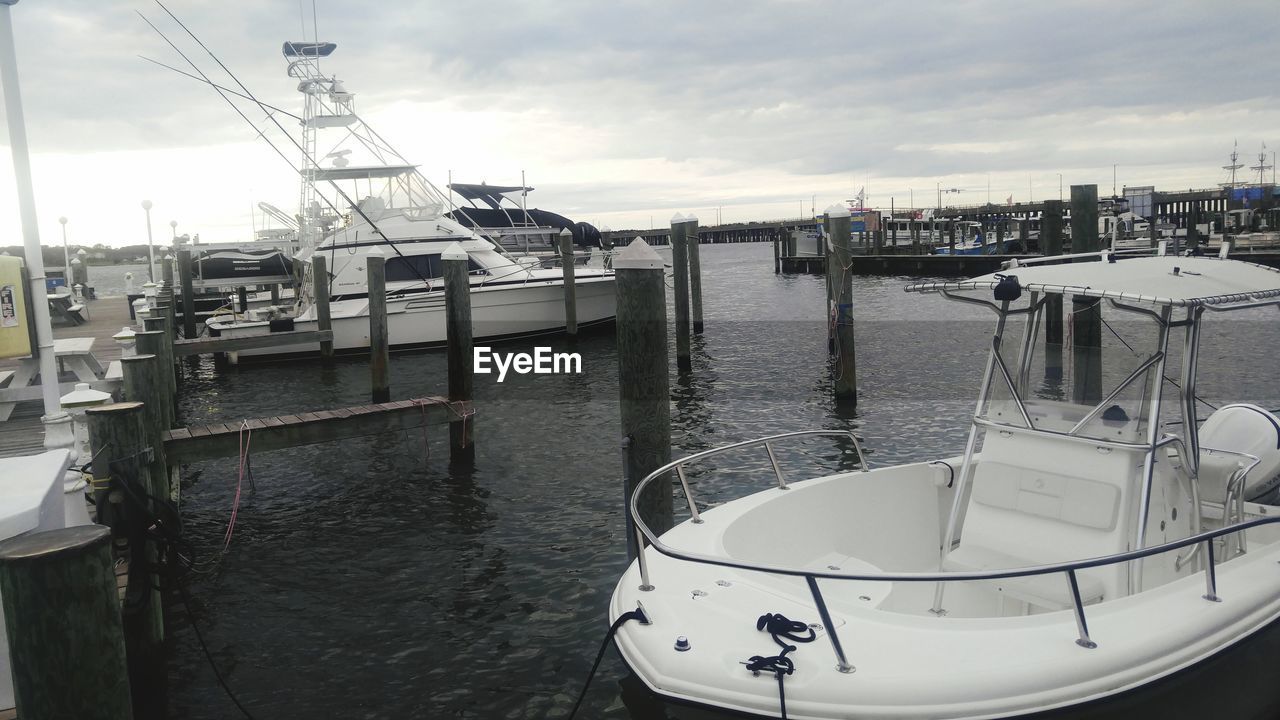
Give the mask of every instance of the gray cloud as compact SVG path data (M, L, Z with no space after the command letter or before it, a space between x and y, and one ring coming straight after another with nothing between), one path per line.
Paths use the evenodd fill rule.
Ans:
M1198 2L1073 3L959 2L869 4L797 0L774 2L646 2L318 3L320 37L340 43L332 66L359 91L365 112L399 100L447 100L464 109L533 109L602 137L583 159L620 161L655 158L705 167L710 176L752 170L787 178L845 176L853 189L866 177L926 178L1001 173L1042 176L1121 165L1131 169L1175 165L1211 184L1233 137L1251 150L1280 124L1274 78L1280 60L1273 50L1280 5L1271 0L1216 5ZM138 60L137 53L183 64L134 13L141 9L207 69L215 66L151 3L74 0L51 4L28 1L13 7L33 148L45 152L79 152L201 145L244 140L253 135L207 88ZM279 54L280 42L302 36L297 2L215 3L174 0L169 6L265 100L292 109L296 103ZM605 202L651 206L667 201L661 177L615 179L622 191L579 198L571 204L599 211ZM744 201L796 193L782 187L725 200Z

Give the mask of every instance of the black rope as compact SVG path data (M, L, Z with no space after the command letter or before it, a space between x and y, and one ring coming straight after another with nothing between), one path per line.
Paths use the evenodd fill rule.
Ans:
M648 620L641 607L635 610L624 613L618 617L610 627L601 644L599 651L582 689L571 711L567 716L568 720L572 720L576 715L585 697L586 693L610 642L618 629L626 622L632 620L639 620L643 624L648 624Z
M743 665L754 675L758 675L762 672L773 672L777 677L781 718L786 720L787 716L784 687L784 677L794 673L794 662L786 655L796 650L797 646L783 641L785 639L795 643L809 643L816 639L816 630L803 622L793 621L779 613L766 613L757 620L757 629L769 632L772 638L783 650L776 656L753 656Z
M255 720L254 716L242 705L230 688L221 674L199 629L191 609L189 595L185 586L181 583L177 583L181 599L187 612L190 625L217 680L226 695L242 714L249 720Z

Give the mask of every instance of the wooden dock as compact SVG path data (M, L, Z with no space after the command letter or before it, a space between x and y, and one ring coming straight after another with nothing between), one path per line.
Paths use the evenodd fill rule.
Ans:
M248 431L252 452L256 453L350 438L387 433L455 422L468 422L474 412L471 401L450 401L440 396L415 399L273 417L250 419L240 422L210 424L175 429L162 433L168 464L177 464L224 457L234 457L240 452L242 432Z
M94 337L93 352L95 357L104 367L121 357L121 348L112 337L124 327L132 324L127 300L123 297L105 297L87 302L88 322L82 325L53 327L53 338ZM0 458L43 452L44 429L40 420L44 408L39 400L20 402L9 419L0 423ZM15 370L19 364L18 359L0 359L0 371ZM62 382L75 382L74 376L63 373Z

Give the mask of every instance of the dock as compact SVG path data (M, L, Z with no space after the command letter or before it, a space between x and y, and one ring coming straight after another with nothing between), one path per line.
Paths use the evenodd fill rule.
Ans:
M123 328L133 324L126 297L105 297L87 301L88 321L80 325L61 325L53 327L54 340L68 338L93 338L92 352L103 368L120 359L122 348L112 337ZM0 458L43 452L44 429L40 419L43 413L41 400L20 401L7 421L0 422ZM0 372L14 371L20 366L20 359L0 359ZM76 382L74 375L64 372L60 378L61 382Z

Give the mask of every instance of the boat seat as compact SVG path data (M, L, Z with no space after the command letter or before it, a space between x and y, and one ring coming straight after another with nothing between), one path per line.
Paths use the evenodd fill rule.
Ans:
M1245 499L1274 504L1276 491L1280 486L1280 419L1263 408L1250 404L1229 404L1221 407L1207 418L1199 432L1201 447L1199 481L1202 498L1216 502L1225 502L1227 489L1226 484L1242 459L1236 455L1221 451L1251 455L1259 458L1259 463L1248 473L1243 494Z
M1031 576L991 580L997 591L1041 608L1049 610L1062 610L1074 607L1067 573L1051 573ZM1006 554L984 547L962 545L949 554L943 562L943 569L957 571L976 571L1031 567L1042 564L1031 560ZM1077 581L1082 601L1085 605L1101 601L1105 593L1102 582L1082 572L1077 572Z
M1031 567L1105 554L1117 529L1121 489L1108 483L983 459L975 474L971 499L959 545L944 557L942 565L945 570L975 571ZM1065 572L990 581L998 591L1044 609L1057 610L1074 607ZM1106 586L1087 569L1076 573L1082 600L1085 604L1102 600Z

